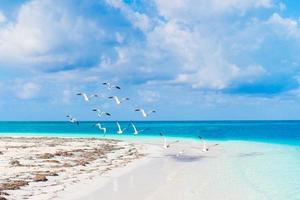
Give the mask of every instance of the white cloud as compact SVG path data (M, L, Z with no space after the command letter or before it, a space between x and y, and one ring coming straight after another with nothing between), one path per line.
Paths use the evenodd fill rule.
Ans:
M148 90L140 90L139 89L138 94L143 100L144 101L150 103L159 101L160 97L159 93L154 91Z
M32 99L36 97L37 97L38 93L39 93L41 88L39 84L31 82L26 82L28 83L19 83L16 88L16 96L21 99Z
M157 6L158 10L160 14L168 19L175 19L180 21L189 19L190 20L199 20L199 18L203 17L207 20L208 15L211 21L217 16L226 14L231 13L237 14L238 13L242 14L247 11L251 9L262 8L269 8L274 7L273 0L242 0L244 1L238 0L213 0L209 1L205 0L176 0L172 1L166 0L154 0Z
M41 68L49 66L72 63L73 62L80 57L84 56L84 52L91 43L90 41L97 41L97 38L103 36L103 32L91 21L87 20L82 17L74 15L71 10L59 1L54 2L49 0L45 0L41 1L37 0L32 0L22 5L19 10L17 15L16 20L10 21L0 28L0 49L1 63L9 63L23 65L37 65ZM80 48L83 55L81 55L72 50L73 49ZM62 52L61 49L67 49Z
M151 25L150 18L149 20L148 16L142 13L134 11L124 3L120 0L106 0L107 3L113 7L114 7L121 10L128 19L128 20L132 22L133 25L143 31L146 31L150 29Z
M118 32L116 34L116 41L121 44L122 43L124 42L124 36Z
M149 80L146 82L152 84L157 83L186 84L195 88L212 89L222 90L228 87L232 84L238 81L252 81L256 78L265 74L265 69L257 63L250 63L238 64L232 58L246 51L250 51L257 50L263 39L263 33L260 25L262 21L256 20L248 22L241 27L230 25L221 18L219 19L215 18L215 14L224 14L233 10L237 10L243 12L250 9L263 8L271 8L274 3L270 0L255 0L239 1L235 0L219 1L215 0L210 2L206 1L182 0L169 1L159 0L155 0L156 5L160 15L164 17L164 21L154 17L149 23L151 28L143 28L137 25L144 33L146 40L139 46L135 43L125 46L115 48L117 55L115 61L109 60L108 65L112 67L127 70L127 74L132 73L137 74L141 80L152 78L157 80ZM129 17L137 14L131 7L119 0L106 0L110 5L121 10L133 25L139 23L139 18ZM165 77L169 77L168 80L164 79L160 81L158 76ZM146 14L140 13L148 20L151 20ZM207 20L207 15L213 20Z
M282 3L284 2L279 2L278 6L280 10L281 11L287 10L286 9L286 4Z
M0 24L6 21L6 17L2 11L0 11Z
M290 37L298 39L300 39L300 30L298 21L295 20L291 18L287 18L281 17L278 13L274 13L269 19L267 23L273 25L274 25L275 31L279 34L283 35L286 37Z

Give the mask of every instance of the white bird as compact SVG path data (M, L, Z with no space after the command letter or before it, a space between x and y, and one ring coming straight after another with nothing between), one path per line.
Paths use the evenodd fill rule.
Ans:
M177 157L182 156L183 155L185 150L183 149L177 153L176 156Z
M202 150L203 152L207 152L209 150L206 146L206 143L204 139L200 136L197 137L201 140L202 144Z
M117 122L116 121L118 129L117 134L123 134L123 132L128 128L125 128L121 129L121 127L119 123Z
M101 132L102 130L104 135L105 135L107 130L105 127L101 127L103 126L99 123L96 123L95 125Z
M138 130L134 124L132 123L131 123L134 130L134 133L132 134L137 135L141 132L145 131L147 129Z
M170 148L170 145L176 143L180 142L178 141L180 140L177 140L173 142L168 144L167 142L167 138L165 137L163 133L160 133L160 136L162 136L164 141L163 146L164 149L166 149Z
M216 146L220 144L215 144L211 145L208 147L207 148L206 141L200 136L197 137L201 140L202 144L202 151L205 152L209 151L211 147L215 147Z
M75 118L70 115L65 116L70 120L68 121L74 124L77 123L75 124L79 125L79 121Z
M118 89L122 89L120 87L116 85L112 85L112 84L108 82L105 82L101 84L106 86L108 90L111 90L113 88Z
M85 93L82 92L77 94L79 96L83 96L84 100L87 102L89 102L91 98L95 97L99 97L98 96L97 94L93 94L89 96Z
M160 132L160 136L162 136L164 140L163 147L165 149L167 149L171 146L167 144L167 140L165 136L161 133Z
M107 98L112 99L114 99L117 105L118 105L127 100L129 100L129 98L127 97L120 99L116 96L111 96Z
M98 117L101 117L103 115L111 116L111 114L107 112L101 111L100 109L96 108L91 111L97 112Z
M140 111L142 114L144 118L145 116L145 118L149 116L150 113L157 113L155 112L157 111L153 110L147 112L143 109L135 109L135 111Z

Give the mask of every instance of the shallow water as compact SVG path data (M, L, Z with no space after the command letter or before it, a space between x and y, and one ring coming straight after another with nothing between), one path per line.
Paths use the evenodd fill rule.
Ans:
M226 144L226 148L228 152L236 152L237 150L241 153L231 155L232 159L232 168L240 178L240 179L244 181L258 193L263 195L265 199L276 200L288 199L291 200L300 200L300 146L292 146L273 144L253 143L253 145L243 145L242 142L234 145Z

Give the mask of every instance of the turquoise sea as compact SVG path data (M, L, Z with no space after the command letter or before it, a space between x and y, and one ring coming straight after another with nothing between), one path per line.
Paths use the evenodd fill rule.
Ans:
M143 137L158 137L160 132L164 132L166 136L171 137L194 139L199 135L209 140L224 142L223 145L229 152L243 152L242 156L233 154L233 156L230 160L234 174L239 177L239 180L247 183L247 187L251 188L266 199L275 200L300 200L300 121L141 121L133 122L138 129L146 129L137 136L133 136L133 130L129 121L125 121L119 122L123 128L128 127L123 135L116 135L117 128L116 122L111 122L105 121L100 123L107 128L107 133L105 137L109 137L113 136L120 137L126 137L131 136L136 138ZM94 126L96 122L81 122L79 126L68 122L53 122L0 122L0 135L26 135L76 137L103 137L103 134ZM231 145L237 141L241 141L236 145Z
M300 145L300 121L138 121L133 123L136 125L137 129L146 129L138 136L159 136L159 133L162 132L171 137L190 138L195 138L199 135L207 139L214 140L236 140L253 141L273 143L281 143L291 145ZM70 136L93 137L103 137L102 133L93 125L97 122L88 121L84 122L81 122L79 126L66 122L57 122L53 121L45 122L11 122L4 122L0 122L0 135L41 135ZM104 121L100 123L107 128L107 135L116 135L117 127L115 122ZM133 131L129 121L119 122L122 128L126 128L124 135L131 136Z

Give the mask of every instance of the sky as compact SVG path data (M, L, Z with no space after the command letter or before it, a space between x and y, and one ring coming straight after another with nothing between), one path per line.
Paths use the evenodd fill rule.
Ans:
M148 120L247 120L300 119L300 2L292 0L171 0L44 0L1 0L0 5L0 120L66 120L65 115L70 114L81 120L98 120L97 116L91 110L96 107L111 113L111 117L103 117L103 120L142 120L140 113L134 112L136 108L154 109L158 112L150 116ZM77 92L96 93L101 97L92 99L89 103L83 101ZM107 97L112 95L123 97L130 97L130 101L117 105ZM108 90L100 84L107 81L120 85L121 90Z

